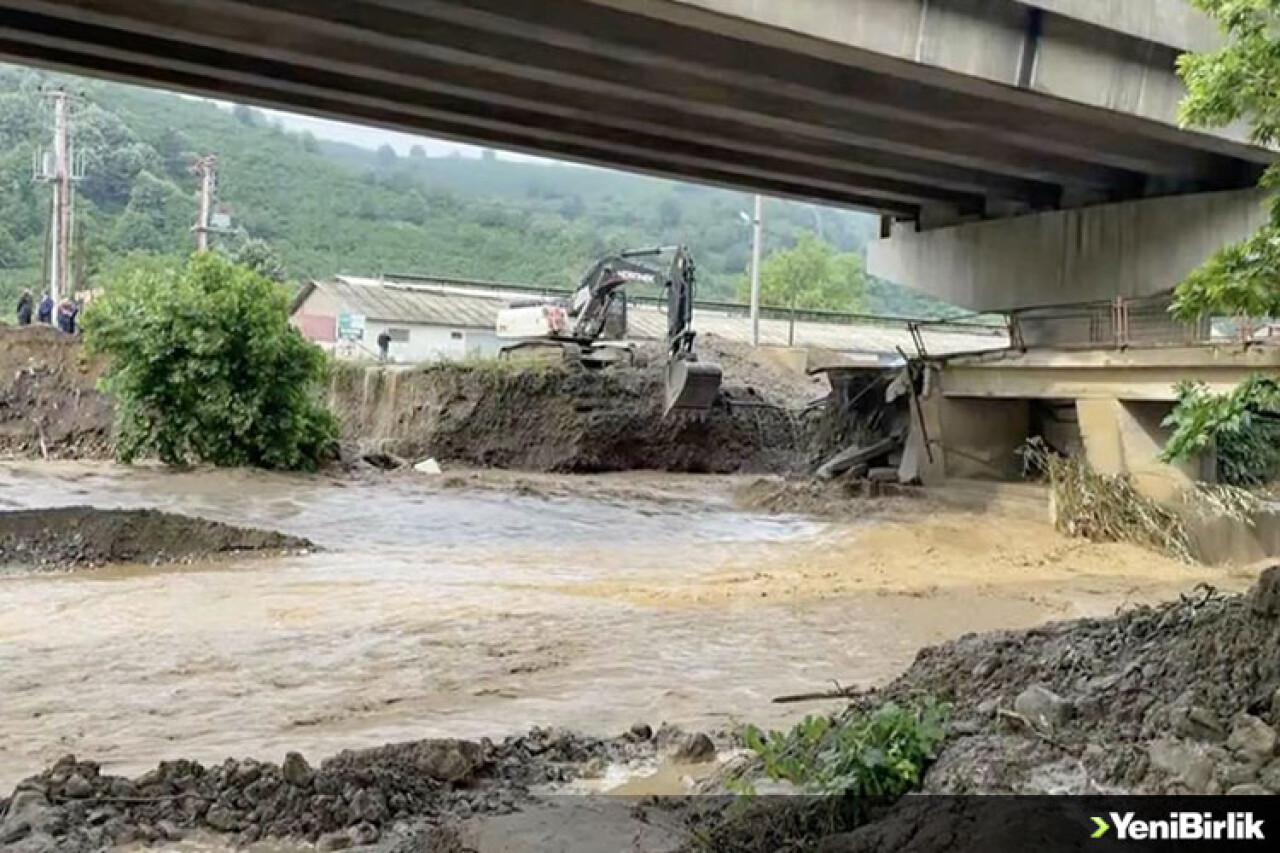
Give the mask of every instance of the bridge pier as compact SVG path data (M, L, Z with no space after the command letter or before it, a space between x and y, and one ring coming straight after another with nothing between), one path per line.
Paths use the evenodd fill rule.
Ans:
M1140 200L1079 209L1039 213L1006 220L975 222L918 232L912 223L895 222L888 237L869 246L868 271L875 275L920 290L957 305L979 311L996 311L1127 297L1151 296L1170 290L1218 248L1249 236L1267 218L1267 196L1262 190L1250 189Z

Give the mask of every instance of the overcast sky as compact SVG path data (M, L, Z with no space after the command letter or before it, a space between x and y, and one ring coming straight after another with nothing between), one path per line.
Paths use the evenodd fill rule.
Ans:
M413 145L420 144L426 149L428 156L439 157L456 153L470 157L479 157L482 148L476 146L371 127L302 115L276 110L264 110L267 114L280 120L286 129L293 131L309 131L319 138L348 143L375 150L383 144L390 144L400 155L407 155ZM511 152L500 152L501 156L508 159L531 160L544 159Z

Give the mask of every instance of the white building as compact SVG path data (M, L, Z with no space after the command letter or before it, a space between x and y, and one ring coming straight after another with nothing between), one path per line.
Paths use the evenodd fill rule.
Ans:
M338 276L333 279L306 283L294 299L290 320L308 337L343 358L377 358L377 338L385 329L391 337L390 359L404 363L495 356L506 343L495 336L497 312L514 300L542 295L536 288L454 279L393 280ZM851 317L841 322L766 317L760 320L760 345L810 347L857 356L872 362L897 362L899 351L915 354L918 345L906 322L874 322ZM919 340L932 356L1004 348L1008 341L1002 329L925 326L919 330ZM742 311L697 308L693 324L699 334L744 344L751 342L751 321ZM629 304L627 312L628 337L633 340L662 340L668 327L666 313L653 303Z

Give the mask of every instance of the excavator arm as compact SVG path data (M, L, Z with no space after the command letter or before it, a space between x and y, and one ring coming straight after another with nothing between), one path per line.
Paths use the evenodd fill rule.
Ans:
M629 284L657 285L661 283L661 271L633 260L638 254L626 252L601 259L587 273L573 295L569 313L573 322L572 335L576 340L595 341L603 334L607 320L621 288Z

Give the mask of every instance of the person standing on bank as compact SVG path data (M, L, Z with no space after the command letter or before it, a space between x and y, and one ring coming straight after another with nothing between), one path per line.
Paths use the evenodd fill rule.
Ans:
M34 306L33 299L30 289L24 288L19 298L16 310L17 322L19 326L27 326L31 324Z

